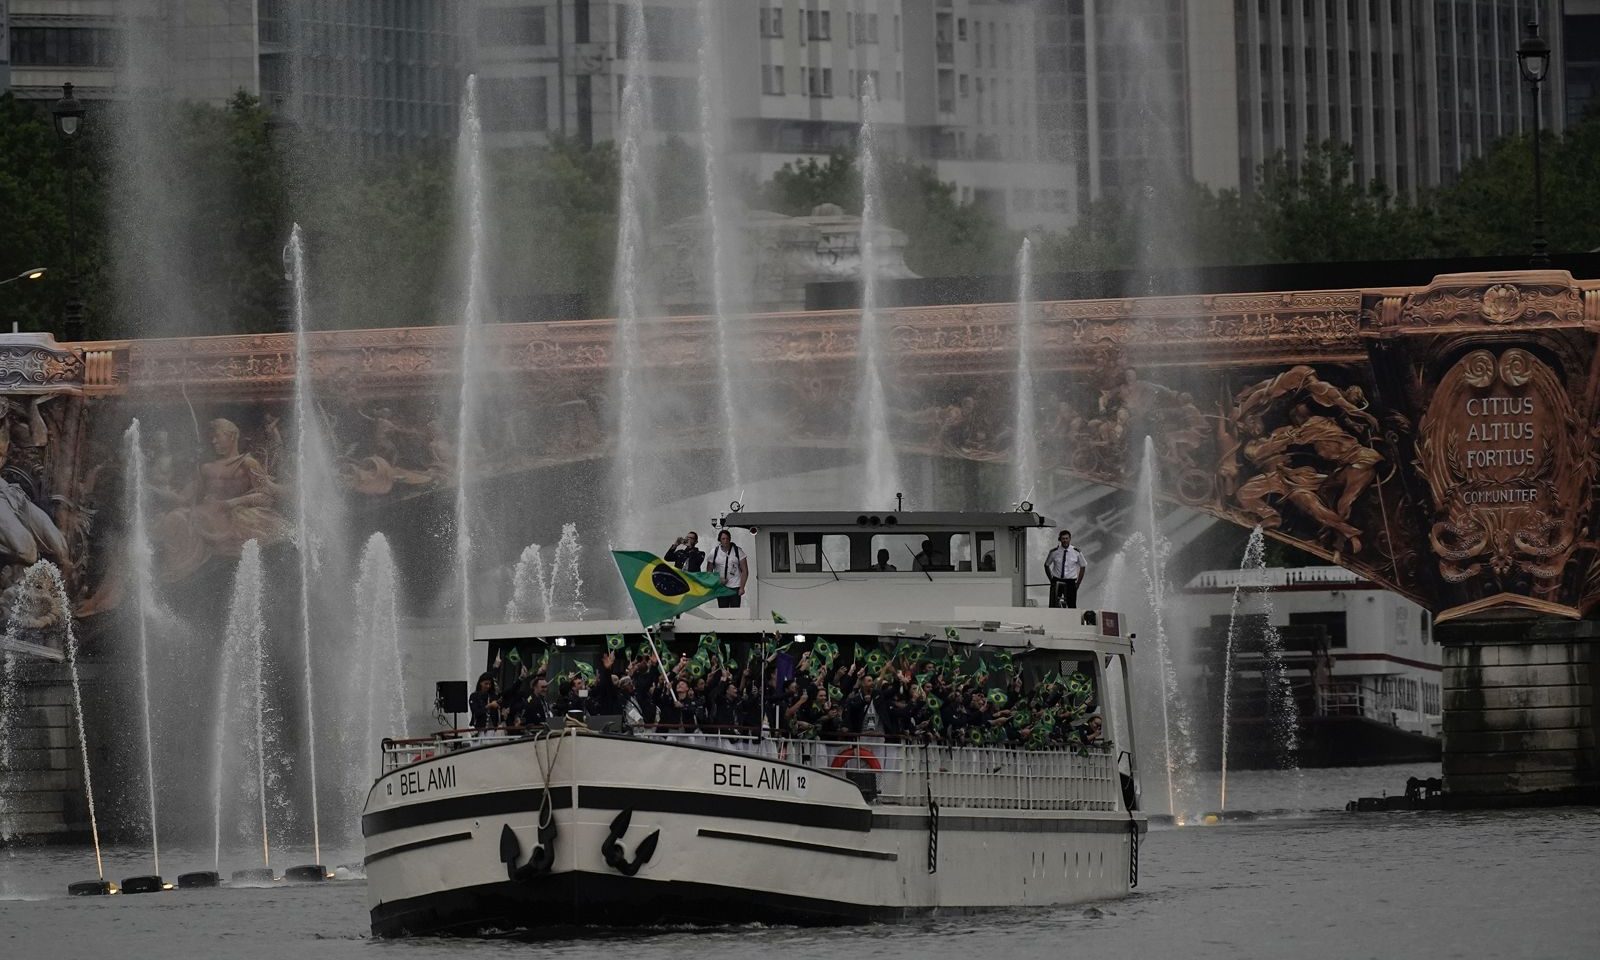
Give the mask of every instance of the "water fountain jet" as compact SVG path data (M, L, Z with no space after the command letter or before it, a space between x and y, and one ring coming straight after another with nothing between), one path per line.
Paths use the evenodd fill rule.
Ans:
M476 74L467 77L457 155L457 198L466 227L466 299L460 325L462 340L456 459L455 540L456 582L460 606L460 638L464 651L464 675L471 686L474 676L472 660L473 612L471 583L473 555L471 503L472 457L481 402L481 372L483 365L480 342L488 296L485 232L487 228L485 200L485 176Z
M244 544L234 578L225 631L221 689L226 695L218 701L219 714L215 721L213 784L214 808L214 870L220 872L226 760L231 733L238 733L230 719L245 718L251 723L247 732L253 742L253 754L246 758L254 761L260 824L263 868L271 871L267 775L267 725L264 640L266 627L262 611L263 575L259 542L252 539ZM228 682L238 667L243 668L237 684Z
M877 234L882 213L881 184L875 116L877 99L875 85L869 75L863 82L861 96L860 154L863 206L860 230L861 307L859 344L861 384L857 404L864 420L860 428L860 441L864 444L865 503L875 509L886 509L902 490L898 464L888 425L888 408L883 375L886 360L882 355L877 311L879 298L877 252Z
M612 531L612 543L628 549L642 542L646 509L637 479L649 473L642 450L649 431L644 412L649 401L641 383L643 357L640 336L644 308L641 291L648 253L645 232L646 189L648 176L644 139L650 127L650 109L645 72L647 42L643 0L630 0L624 46L627 53L622 79L620 134L620 185L615 279L617 358L617 438L612 465L619 528Z
M725 111L721 109L721 71L714 59L722 48L716 41L714 0L699 0L698 19L701 35L698 84L699 120L705 187L705 204L711 256L712 304L717 338L718 382L724 450L731 489L743 490L739 441L734 417L735 401L733 389L732 330L733 319L730 315L730 276L727 213L722 195L721 132Z
M153 603L152 579L154 556L148 534L147 514L144 506L145 466L139 419L133 419L123 438L127 451L131 529L129 559L134 575L142 722L149 814L150 836L155 880L160 884L160 851L158 833L154 742L151 719L150 670L148 619ZM129 889L125 882L124 892L140 892Z
M293 289L293 315L295 335L295 358L294 403L297 480L295 487L296 536L299 558L300 625L304 663L304 718L307 734L307 766L309 773L314 858L320 863L320 827L317 773L314 674L312 627L311 585L319 564L312 532L310 487L312 470L311 457L313 423L310 350L308 333L309 301L303 235L297 222L290 233L289 256Z
M1017 373L1015 391L1015 408L1013 470L1013 489L1020 502L1033 500L1038 478L1037 456L1038 452L1033 354L1034 321L1032 245L1030 239L1023 239L1017 258L1018 280L1017 329Z

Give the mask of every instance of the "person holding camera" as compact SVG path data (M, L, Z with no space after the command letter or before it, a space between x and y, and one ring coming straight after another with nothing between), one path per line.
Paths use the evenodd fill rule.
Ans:
M1067 529L1059 532L1058 545L1048 553L1044 563L1045 572L1050 584L1049 607L1075 609L1078 590L1086 574L1087 562L1081 551L1071 545L1071 533Z
M674 564L678 569L693 572L700 572L705 559L705 553L698 548L698 534L692 530L683 536L678 537L665 553L663 559Z

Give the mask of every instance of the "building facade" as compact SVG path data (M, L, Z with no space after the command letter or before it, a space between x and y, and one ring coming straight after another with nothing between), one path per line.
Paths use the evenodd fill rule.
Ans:
M685 137L698 136L702 34L720 80L731 153L744 172L763 180L786 163L856 145L862 120L861 91L871 82L882 141L899 155L925 162L956 187L962 200L986 205L1016 227L1064 227L1075 219L1076 208L1068 162L1044 155L1041 144L1034 46L1035 6L1026 0L755 0L713 3L708 29L702 29L699 0L651 0L645 7L647 48L644 53L656 128ZM632 52L625 48L628 2L616 0L484 0L479 9L476 35L486 123L496 144L515 147L565 136L589 143L614 137L622 79Z
M221 104L241 90L255 96L314 137L342 139L363 155L382 154L429 142L453 141L468 53L464 29L470 5L453 0L0 0L0 80L20 99L55 101L68 81L82 100L119 99L136 90L178 99Z

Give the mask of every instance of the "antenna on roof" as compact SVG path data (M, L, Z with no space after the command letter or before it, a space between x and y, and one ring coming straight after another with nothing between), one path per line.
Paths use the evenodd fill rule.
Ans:
M896 492L896 512L903 512L903 492Z

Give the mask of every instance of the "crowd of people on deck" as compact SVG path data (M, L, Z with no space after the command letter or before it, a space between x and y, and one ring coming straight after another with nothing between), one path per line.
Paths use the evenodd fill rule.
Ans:
M820 637L808 644L773 636L753 647L741 666L729 647L707 633L694 653L669 654L666 668L647 644L629 652L621 637L612 637L594 664L578 659L570 670L552 672L547 661L534 666L519 665L503 690L492 671L482 675L470 699L473 728L527 730L562 723L567 716L615 716L628 729L774 736L847 741L865 735L906 741L966 745L1007 745L1037 749L1108 744L1091 675L1081 672L1035 676L1015 665L1006 651L991 651L988 656L933 655L932 650L904 644L893 653L857 646L852 657Z

